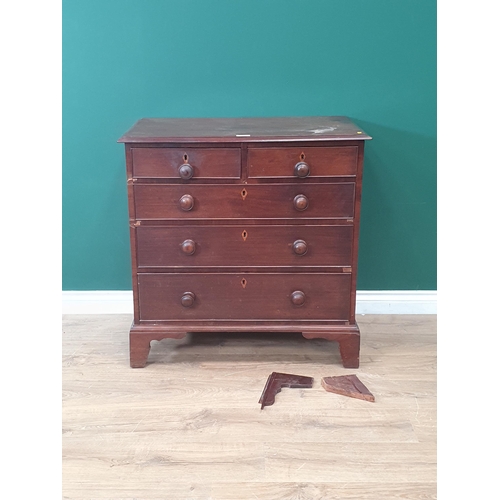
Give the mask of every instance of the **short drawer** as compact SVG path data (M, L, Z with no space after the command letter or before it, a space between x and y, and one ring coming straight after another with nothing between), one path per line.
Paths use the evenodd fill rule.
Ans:
M347 267L351 266L353 229L352 225L322 226L289 225L209 226L188 225L171 227L159 226L140 226L136 228L137 246L137 260L139 268L170 267L230 267L235 266L262 267L309 266L336 266Z
M357 146L341 146L337 147L300 147L278 148L249 148L247 161L249 177L254 178L319 177L352 176L356 175L358 150Z
M138 178L171 178L188 180L190 178L206 179L217 178L225 179L234 178L240 178L241 172L241 154L239 148L145 148L132 148L133 177ZM188 176L191 168L192 177ZM180 172L182 166L184 171Z
M280 184L226 185L194 185L173 185L143 184L134 186L135 214L137 219L143 220L166 219L234 219L240 218L259 219L276 219L291 218L295 219L326 218L352 218L354 214L354 204L355 184L350 182L344 183L320 184Z
M256 273L224 273L202 274L180 273L165 274L155 273L140 273L138 277L140 321L195 320L328 320L349 320L351 274L277 273L262 274Z

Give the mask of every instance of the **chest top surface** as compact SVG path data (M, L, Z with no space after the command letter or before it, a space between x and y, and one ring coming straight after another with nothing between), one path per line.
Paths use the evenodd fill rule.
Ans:
M263 118L144 118L140 120L117 141L124 143L131 143L194 142L198 141L209 142L234 142L301 141L370 140L369 136L348 118L343 116L333 116L331 117L285 117Z

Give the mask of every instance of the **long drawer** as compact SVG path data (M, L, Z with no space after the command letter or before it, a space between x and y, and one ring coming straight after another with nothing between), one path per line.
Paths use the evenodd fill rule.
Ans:
M140 321L208 320L348 320L349 316L351 274L277 273L215 273L211 274L179 273L164 274L158 273L139 273L138 278L140 313Z
M135 214L137 219L141 220L170 219L269 219L352 218L354 214L354 204L355 184L351 182L326 184L286 184L222 185L204 184L175 185L139 184L134 186Z
M137 226L137 260L139 268L168 267L220 267L243 266L260 267L269 266L351 266L353 229L352 225L327 226L323 225L308 226L302 225L232 225L211 226L187 225L185 226Z

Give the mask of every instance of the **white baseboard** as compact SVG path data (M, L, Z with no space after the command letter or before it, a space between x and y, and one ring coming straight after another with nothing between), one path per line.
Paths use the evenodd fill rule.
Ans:
M356 314L437 314L437 291L358 291L357 295ZM132 291L62 291L62 314L133 314L133 306Z
M437 314L437 291L399 291L357 291L356 310L356 314Z
M62 314L133 314L133 301L132 291L62 291Z

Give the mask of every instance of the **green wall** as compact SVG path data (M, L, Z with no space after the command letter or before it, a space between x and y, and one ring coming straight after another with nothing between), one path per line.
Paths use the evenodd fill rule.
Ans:
M366 144L358 285L361 290L436 290L436 0L266 0L84 0L63 0L63 290L125 290L131 288L128 222L123 145L115 141L141 117L200 117L348 115L374 139Z

